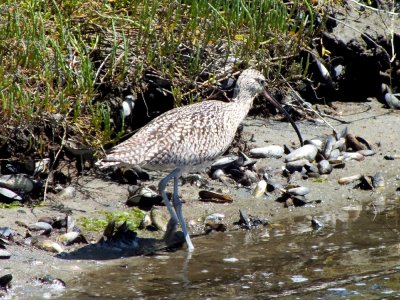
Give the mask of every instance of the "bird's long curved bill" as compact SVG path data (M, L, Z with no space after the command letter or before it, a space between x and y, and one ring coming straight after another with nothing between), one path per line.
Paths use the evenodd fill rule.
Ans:
M264 92L262 93L267 99L269 101L282 113L284 114L287 119L291 124L296 132L297 135L299 139L301 145L303 146L303 140L300 132L297 126L294 121L288 113L276 99L271 96L268 92L264 90Z

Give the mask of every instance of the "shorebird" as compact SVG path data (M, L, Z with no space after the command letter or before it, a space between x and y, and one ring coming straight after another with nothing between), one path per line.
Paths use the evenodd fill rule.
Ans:
M276 100L265 91L264 86L266 79L260 72L254 69L247 69L241 73L236 83L232 102L225 102L214 100L209 100L186 106L176 108L166 112L151 121L130 138L120 144L115 146L107 156L96 163L101 168L117 165L123 163L141 166L147 170L172 171L159 182L159 191L170 214L174 226L181 225L189 251L194 250L182 213L182 204L178 195L178 180L182 173L198 171L210 166L215 159L226 151L232 142L239 125L248 113L256 96L261 93L281 111L288 118L295 130L302 144L301 134L293 121L288 114ZM165 189L168 182L174 179L172 205L167 196Z

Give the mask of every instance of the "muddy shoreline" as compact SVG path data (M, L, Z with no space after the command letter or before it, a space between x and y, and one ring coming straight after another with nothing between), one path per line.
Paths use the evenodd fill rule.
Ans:
M207 215L213 213L223 213L228 230L232 230L239 217L238 209L244 209L251 215L267 219L270 223L291 222L298 216L316 216L344 209L356 211L367 205L373 206L379 212L380 203L395 201L399 198L399 175L400 160L385 160L383 156L399 154L400 141L396 132L400 125L399 112L386 109L376 99L363 103L335 103L340 115L336 116L349 124L342 124L337 121L326 119L337 131L347 126L350 132L362 136L372 144L376 154L361 161L348 161L344 169L336 169L322 181L297 179L296 183L310 188L311 192L306 198L311 202L315 201L319 203L302 207L285 208L283 204L275 201L276 196L272 195L262 198L254 198L251 194L251 189L234 186L227 186L216 180L212 180L205 174L201 174L207 179L209 187L216 189L222 188L235 199L232 203L222 204L199 202L198 197L199 187L186 183L181 188L181 196L184 201L183 212L192 234L201 234L204 228L201 220ZM23 237L27 229L13 223L17 220L30 224L45 216L63 216L68 210L74 218L78 219L83 216L90 217L97 217L104 211L120 211L126 209L125 203L128 197L127 185L104 180L92 175L77 177L72 184L77 190L77 195L70 199L61 198L56 194L49 194L45 204L31 209L26 207L3 209L0 221L0 227L11 227ZM57 293L51 286L38 283L37 278L42 278L47 274L65 281L68 289L68 282L94 269L101 269L102 265L121 263L121 260L107 260L100 262L85 260L64 260L56 258L54 254L29 246L12 243L6 247L12 256L8 259L3 259L1 267L2 275L9 273L13 275L11 295ZM291 141L298 145L295 133L288 123L257 118L247 118L244 123L243 138L248 141L254 133L254 142L249 143L250 148L272 144L282 145ZM378 171L382 171L385 181L385 189L381 191L367 191L354 188L354 185L338 185L339 178L356 174L372 175ZM319 122L301 121L298 125L305 139L325 136L331 133L331 129ZM257 159L257 167L278 170L284 165L284 158L278 159ZM162 236L161 232L138 231L138 236L143 237L154 236L158 238ZM145 185L157 184L161 174L151 173L151 180L145 182ZM207 236L193 237L194 246L197 239L207 239ZM74 247L66 247L66 251L71 251ZM166 213L166 207L159 207Z

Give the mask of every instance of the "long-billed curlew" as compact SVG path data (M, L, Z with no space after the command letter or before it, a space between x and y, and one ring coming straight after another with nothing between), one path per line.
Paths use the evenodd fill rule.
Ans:
M179 221L189 249L191 252L194 248L187 230L182 213L182 205L178 195L178 179L183 172L200 170L208 166L229 147L240 123L246 117L256 95L263 92L266 98L276 106L289 120L296 131L302 144L302 139L299 131L294 122L280 104L264 90L265 78L259 71L252 69L247 69L239 76L235 87L233 101L228 103L212 100L173 109L168 111L154 119L126 141L114 147L105 158L96 163L102 168L125 163L141 166L146 169L153 170L174 170L159 182L159 189L164 202L170 213L175 227ZM170 179L174 179L173 200L172 198L173 209L165 191L166 186Z

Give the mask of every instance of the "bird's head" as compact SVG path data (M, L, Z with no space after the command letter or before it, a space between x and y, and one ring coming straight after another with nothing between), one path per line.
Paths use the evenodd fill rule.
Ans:
M240 90L246 89L256 96L255 95L263 92L266 81L266 80L263 74L257 70L253 69L247 69L242 72L237 81L236 86L238 90L237 92Z
M258 94L263 94L264 98L271 102L278 110L282 112L289 121L295 130L299 138L300 144L303 145L303 140L299 131L294 121L278 101L267 92L265 88L266 80L262 73L254 69L249 68L243 71L239 77L237 81L235 90L234 95L235 98L239 96L239 91L245 90L249 93L254 97Z

